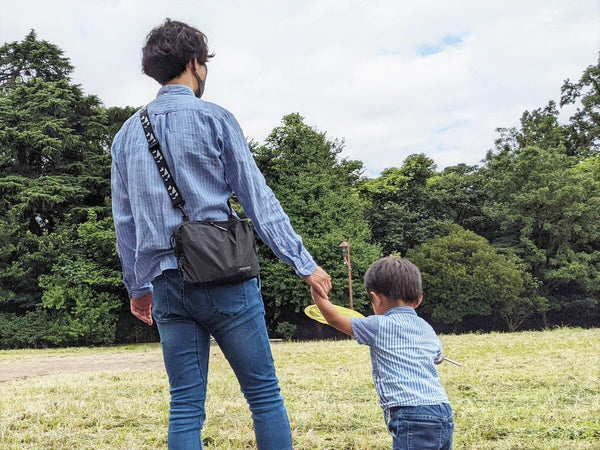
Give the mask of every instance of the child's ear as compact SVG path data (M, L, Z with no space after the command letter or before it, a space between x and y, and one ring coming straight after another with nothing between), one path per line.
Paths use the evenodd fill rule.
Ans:
M370 294L371 301L373 304L378 306L382 304L383 299L381 295L373 291L371 291Z
M423 296L421 295L418 299L418 300L414 307L415 309L419 307L423 300Z

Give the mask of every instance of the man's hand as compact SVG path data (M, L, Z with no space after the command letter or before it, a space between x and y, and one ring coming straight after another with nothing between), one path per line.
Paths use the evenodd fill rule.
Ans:
M304 277L305 281L309 284L316 294L328 300L328 293L331 288L331 277L321 268L318 265L314 272L310 275Z
M152 315L151 315L153 299L153 294L151 293L142 297L136 298L130 298L130 302L131 312L135 317L147 324L151 326L153 323Z

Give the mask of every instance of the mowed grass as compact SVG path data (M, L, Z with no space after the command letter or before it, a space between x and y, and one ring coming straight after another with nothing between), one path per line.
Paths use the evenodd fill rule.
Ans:
M442 335L446 356L464 363L463 368L444 363L438 369L455 412L455 449L600 449L600 329L556 329L542 332ZM165 448L169 398L166 375L162 369L52 375L0 383L0 449L142 449ZM390 449L391 444L373 385L368 349L351 340L273 344L273 351L282 389L291 419L295 449ZM206 420L203 435L206 448L223 449L254 448L250 415L233 374L218 347L212 346ZM72 349L45 351L1 351L0 362L52 356L97 355L99 362L104 355L117 353L123 358L142 352L159 358L160 348L156 345L95 349Z

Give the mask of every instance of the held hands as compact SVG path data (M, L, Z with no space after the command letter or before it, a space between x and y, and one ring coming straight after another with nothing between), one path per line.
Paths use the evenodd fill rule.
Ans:
M330 303L327 298L319 294L314 287L311 286L310 289L311 296L313 301L319 308L326 303Z
M328 293L331 288L331 278L321 267L317 266L317 267L312 274L304 277L305 281L311 286L311 293L314 291L313 297L315 294L328 300Z
M311 286L311 294L314 302L321 312L328 324L340 331L349 335L353 335L353 331L350 317L345 316L339 312L329 300L318 293L315 288Z
M349 335L353 334L350 318L342 315L329 300L327 294L331 288L331 278L322 268L317 267L311 275L305 278L310 287L311 295L314 301L329 325Z
M136 298L130 298L130 304L131 312L134 316L148 325L152 326L153 322L152 315L151 315L153 299L153 294L151 293L142 297Z

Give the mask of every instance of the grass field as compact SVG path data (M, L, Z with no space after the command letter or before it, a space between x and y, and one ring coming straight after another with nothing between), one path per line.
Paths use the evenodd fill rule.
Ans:
M600 330L557 329L552 331L499 334L442 335L446 356L464 363L462 368L445 363L438 368L455 412L455 449L600 449ZM168 411L168 388L164 370L118 370L89 373L63 373L0 383L0 449L142 449L165 448ZM371 378L368 349L350 340L273 344L273 351L282 388L292 425L295 449L387 449L391 446ZM203 436L206 448L223 449L253 448L253 436L249 412L233 375L217 346L212 346L206 420ZM128 358L141 352L153 358L160 358L160 349L156 344L113 348L22 351L0 351L0 360L3 364L33 359L83 355L97 357L99 364L106 355Z

